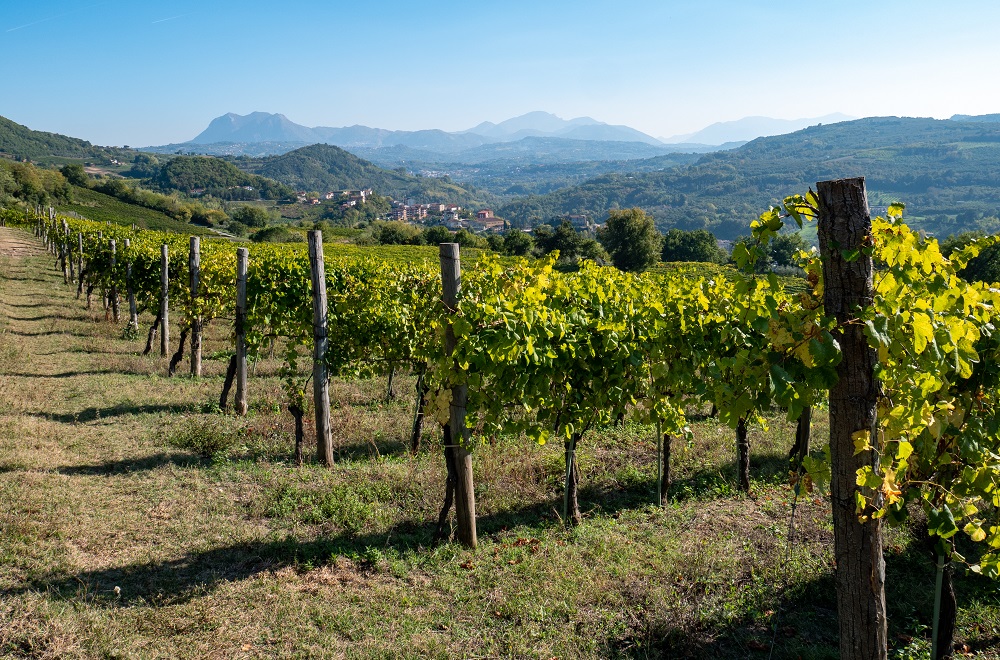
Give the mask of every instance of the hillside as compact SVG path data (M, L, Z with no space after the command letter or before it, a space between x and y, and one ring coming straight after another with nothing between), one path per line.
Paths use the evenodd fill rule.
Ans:
M186 193L201 192L223 198L246 199L260 197L266 199L277 199L294 195L294 190L269 178L247 173L229 162L215 157L197 156L178 156L161 165L149 181L161 190L176 190ZM233 195L234 189L243 194Z
M469 206L488 204L491 198L488 194L472 190L440 178L413 176L404 172L386 170L333 145L317 144L281 155L260 159L236 159L235 164L245 171L270 178L299 190L329 191L370 187L380 194L388 195L398 199L411 198L419 202L449 202Z
M1000 213L1000 123L886 117L866 119L808 128L791 134L759 138L735 150L704 155L696 164L652 172L610 173L553 193L522 198L503 206L498 213L517 222L528 223L562 215L582 213L601 220L610 208L639 206L652 213L661 229L676 227L687 229L708 228L721 238L733 238L745 232L749 219L787 194L802 192L819 180L861 175L866 176L872 205L879 208L899 199L907 204L907 214L913 223L941 235L972 228L1000 229L1000 222L987 219ZM633 163L638 171L661 162L668 167L674 163L659 157Z
M0 116L0 155L16 160L26 160L45 163L62 163L70 161L91 161L101 164L111 164L112 160L130 161L135 153L132 149L96 146L87 141L50 132L37 131Z

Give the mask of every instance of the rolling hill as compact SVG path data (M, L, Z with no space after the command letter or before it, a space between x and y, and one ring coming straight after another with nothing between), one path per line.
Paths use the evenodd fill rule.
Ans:
M561 215L586 214L600 221L611 208L640 206L653 214L660 228L678 227L688 229L708 228L721 238L732 238L746 232L749 221L783 196L804 191L820 180L865 175L872 205L876 210L897 199L906 203L912 223L940 235L974 228L1000 230L1000 123L988 122L882 117L816 126L785 135L759 138L737 149L705 155L694 165L675 167L664 156L632 163L638 169L647 169L661 161L670 169L652 172L610 173L552 193L521 198L501 207L498 212L512 221L528 224Z
M316 144L281 155L258 159L241 158L234 161L242 170L267 177L299 190L311 190L320 192L370 187L380 194L387 195L400 199L413 199L419 202L431 202L454 203L466 206L489 205L493 200L489 194L456 184L445 178L412 176L404 171L383 169L338 147L325 144Z

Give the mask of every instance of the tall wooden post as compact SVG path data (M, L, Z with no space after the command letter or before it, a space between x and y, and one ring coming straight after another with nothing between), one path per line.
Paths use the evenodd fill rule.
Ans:
M189 265L190 281L191 311L192 315L191 322L191 355L190 372L192 376L200 377L202 372L202 320L200 310L199 292L200 270L200 238L193 235L190 239Z
M73 249L72 251L73 243L71 233L67 223L64 221L65 234L66 256L68 262L69 272L69 282L72 283L76 281L76 276L73 257Z
M126 283L129 308L129 327L133 332L138 333L139 328L138 321L138 317L133 278L132 277L132 261L131 263L130 253L126 255ZM124 241L124 248L128 251L130 247L130 239L126 238Z
M328 389L328 376L325 358L327 347L327 320L328 316L324 261L321 230L311 230L308 234L313 305L314 351L313 387L317 442L317 456L319 461L328 466L333 466L332 434L330 426L330 411Z
M235 317L236 341L236 375L235 406L236 414L240 416L246 415L248 409L247 396L247 357L246 334L247 299L247 276L249 252L247 248L238 248L236 272L237 294Z
M884 583L885 572L880 519L859 520L855 496L861 490L877 509L881 504L881 493L856 486L857 471L864 466L872 466L878 471L878 461L873 449L856 453L852 433L867 432L876 438L876 410L878 387L874 372L876 353L868 344L858 318L873 302L873 261L861 248L870 244L872 226L863 177L817 183L819 206L818 233L823 264L825 313L838 321L834 335L840 346L843 358L837 368L838 381L829 392L831 465L832 469L831 489L834 529L840 656L846 659L884 660L887 656L887 625Z
M116 265L116 241L112 238L109 242L110 257L111 275L111 280L109 296L112 312L112 316L114 323L118 323L120 319L119 306L119 299L117 285L117 281L114 272Z
M160 351L162 357L167 357L169 350L169 333L168 310L169 286L169 248L167 244L161 245L161 290L160 313Z
M456 495L455 502L458 540L464 545L474 549L477 545L476 515L472 461L468 446L469 432L465 422L467 395L467 386L458 385L452 388L452 399L450 409L450 426L451 437L446 451L452 452L456 469ZM459 247L458 243L442 243L439 247L443 292L442 300L448 309L452 310L456 308L460 289L461 273ZM445 336L445 352L450 355L454 351L457 342L451 325L449 323Z

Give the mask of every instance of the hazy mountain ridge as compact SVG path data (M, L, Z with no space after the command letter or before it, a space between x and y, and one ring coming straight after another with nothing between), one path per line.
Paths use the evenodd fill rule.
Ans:
M886 117L865 119L813 127L786 135L758 138L735 150L704 155L696 164L653 172L610 173L566 189L513 201L498 209L504 217L525 224L569 214L586 214L600 221L611 208L640 206L653 214L660 228L711 229L724 239L746 233L749 221L786 195L805 192L818 181L855 176L866 176L872 207L882 207L893 201L905 201L909 219L916 225L941 235L976 228L1000 232L1000 221L983 219L1000 215L1000 123ZM631 164L640 168L651 161L637 161Z
M822 117L793 119L781 119L759 116L752 116L730 121L714 123L694 133L659 139L666 144L685 142L710 145L719 145L735 142L746 142L756 138L786 134L819 124L829 124L852 120L856 118L840 113L833 113Z

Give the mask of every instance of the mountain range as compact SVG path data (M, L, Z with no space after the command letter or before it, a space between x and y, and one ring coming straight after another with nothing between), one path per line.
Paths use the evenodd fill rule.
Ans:
M669 138L660 138L661 142L668 144L679 144L690 143L712 145L721 145L734 142L747 142L756 138L786 134L819 124L830 124L851 120L856 118L840 113L833 113L822 117L794 119L781 119L759 116L751 116L732 121L714 123L694 133L674 136Z

